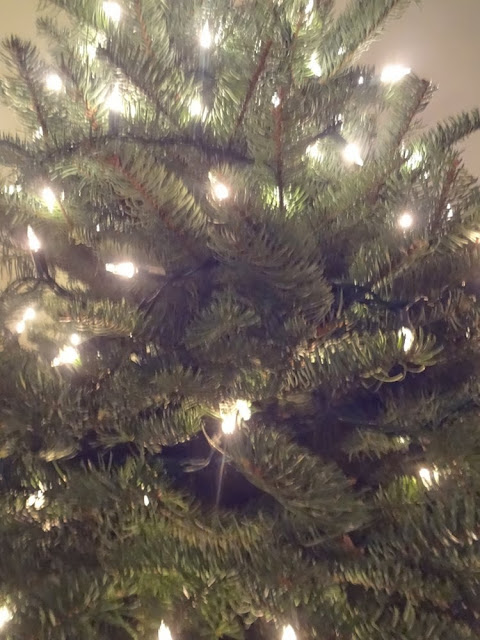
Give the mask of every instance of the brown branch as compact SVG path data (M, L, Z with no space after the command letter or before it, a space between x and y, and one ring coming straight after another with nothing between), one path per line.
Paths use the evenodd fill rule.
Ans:
M142 37L148 56L152 53L152 41L147 31L146 25L143 16L142 11L141 0L135 0L135 10L138 21L141 29Z
M236 122L235 127L230 139L230 144L231 144L243 121L249 104L254 94L256 86L265 67L267 59L273 43L273 39L269 39L264 45L257 66L253 75L250 80L246 96L239 115Z

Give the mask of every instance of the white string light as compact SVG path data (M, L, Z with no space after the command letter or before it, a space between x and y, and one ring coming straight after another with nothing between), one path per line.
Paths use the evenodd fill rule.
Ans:
M113 1L108 0L108 1L103 2L103 10L105 14L112 22L117 23L119 22L121 18L122 10L119 4Z
M114 112L119 113L123 112L124 108L124 101L120 91L119 83L116 83L113 88L112 91L107 99L106 105L109 110Z
M63 82L61 78L58 74L54 73L49 73L46 78L46 87L49 91L58 92L62 90L63 86Z
M306 150L307 155L311 158L316 161L318 161L322 160L324 156L321 150L320 151L320 146L318 142L309 145Z
M454 212L451 203L448 203L447 206L447 219L450 220L453 218Z
M41 139L43 136L43 129L41 126L34 132L33 137L36 141L37 140Z
M364 77L365 76L361 75L358 80L358 84L361 85L365 84L364 83Z
M25 310L23 317L23 321L25 322L32 321L36 316L35 308L34 310L31 306Z
M406 230L412 227L414 220L413 215L409 212L405 212L399 217L398 221L398 225L403 229Z
M314 0L309 0L305 8L305 12L307 15L311 13L313 11L314 7Z
M70 336L70 343L74 346L79 346L81 342L81 339L79 335L75 333Z
M398 335L400 340L403 341L403 349L406 354L412 347L414 343L415 339L415 335L409 327L404 326L399 330Z
M198 98L194 98L191 102L189 106L189 112L192 117L198 117L202 115L203 111L203 106L201 100Z
M226 200L230 195L230 190L228 186L222 182L218 180L214 174L210 172L209 174L209 178L211 185L213 194L216 199L220 201Z
M213 40L208 21L206 21L201 30L199 38L200 46L205 49L210 49Z
M147 507L150 505L150 501L148 495L145 494L144 497L144 506Z
M278 94L279 93L275 93L272 98L272 103L274 107L274 108L278 108L280 106L281 102L281 100Z
M0 629L4 629L3 628L8 622L12 620L13 616L13 615L10 609L6 606L2 606L1 608L0 606Z
M416 169L420 166L423 161L423 156L421 152L417 150L416 150L412 152L410 156L406 162L406 166L411 170L415 170Z
M172 635L170 630L168 626L167 627L163 621L162 621L160 626L158 630L158 640L172 640Z
M25 331L26 325L25 321L22 320L17 323L15 329L18 334L22 334Z
M315 53L313 53L310 58L309 62L309 66L308 64L310 70L314 75L318 77L322 76L323 71L318 59L318 55Z
M355 143L350 143L345 146L343 152L343 156L345 160L348 164L355 164L359 166L363 166L364 162L361 156L360 147Z
M135 265L131 262L116 263L118 264L110 263L106 263L105 266L106 271L119 276L127 278L133 278L137 271Z
M229 435L233 434L236 428L237 424L237 411L232 411L222 416L222 431L225 435Z
M380 79L383 83L388 84L393 84L398 82L411 72L411 69L402 65L388 65L383 68Z
M438 485L439 479L439 472L435 468L431 470L425 467L419 468L419 476L421 480L424 485L428 489L432 487L434 483Z
M345 54L346 53L346 49L345 46L342 45L338 50L338 55L341 56Z
M39 239L30 225L28 225L27 230L27 237L29 249L34 252L36 252L41 249L41 243Z
M50 213L52 213L56 207L57 201L56 195L50 187L45 187L42 191L42 198L46 207L47 207Z
M38 491L30 495L26 501L26 508L32 508L36 510L40 509L44 506L45 502L45 496L43 490L38 490Z
M282 640L296 640L297 637L295 632L292 626L291 625L287 625L283 627L282 638Z
M222 432L226 435L231 435L236 429L238 422L238 418L247 421L251 418L252 413L250 403L242 399L238 399L233 405L230 403L223 403L220 407L220 413L222 421Z
M236 400L235 407L238 413L242 420L247 421L251 418L252 413L251 411L251 407L249 402L245 400Z
M52 367L56 367L67 364L72 364L76 363L79 359L79 352L75 347L71 346L64 346L59 352L58 356L56 356L52 362Z
M18 184L12 184L10 185L5 185L4 189L4 193L9 195L13 195L16 193L20 193L22 190L22 186Z

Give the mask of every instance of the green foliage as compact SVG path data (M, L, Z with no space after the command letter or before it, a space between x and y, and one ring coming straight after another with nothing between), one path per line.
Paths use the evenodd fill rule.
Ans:
M377 70L358 64L360 52L410 3L406 0L355 0L337 17L331 0L210 0L119 0L120 21L108 17L100 0L44 0L38 28L51 44L47 61L33 45L12 36L3 42L0 100L18 115L24 135L0 137L0 517L0 603L14 614L2 631L6 638L49 640L154 638L163 619L175 638L277 638L283 624L292 624L301 638L352 640L471 640L479 635L480 382L479 345L480 192L455 146L480 127L478 109L419 132L419 118L433 95L433 85L411 73L396 85L381 84ZM358 145L363 163L348 165L342 152L350 142ZM412 228L400 229L399 216L409 210L414 218ZM208 23L212 46L200 47L199 35ZM131 262L120 276L105 266ZM59 92L45 81L50 73L58 74Z

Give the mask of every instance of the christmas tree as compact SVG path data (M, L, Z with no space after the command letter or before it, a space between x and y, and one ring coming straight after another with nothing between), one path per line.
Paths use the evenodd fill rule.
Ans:
M405 67L391 66L379 71L360 65L359 56L387 22L409 3L402 0L356 0L339 16L331 0L47 0L37 25L50 46L47 54L13 36L3 43L5 72L0 89L3 102L20 116L26 136L2 136L0 348L0 622L4 638L73 640L227 638L350 640L454 640L480 637L480 363L479 350L480 195L456 145L480 126L480 112L466 113L426 130L419 121L435 87Z

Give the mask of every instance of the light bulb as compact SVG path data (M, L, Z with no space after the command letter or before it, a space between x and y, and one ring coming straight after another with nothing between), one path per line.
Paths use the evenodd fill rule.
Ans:
M340 56L345 54L346 53L346 49L345 46L342 45L338 50L338 55Z
M113 1L108 0L108 1L103 2L103 10L105 14L112 22L116 23L120 22L122 10L119 4Z
M29 496L26 502L26 508L33 508L37 510L41 509L45 503L45 497L43 491L39 490Z
M58 356L53 359L52 363L52 367L55 367L66 364L73 364L79 360L79 353L77 349L72 346L64 346L59 352Z
M37 140L41 139L43 136L43 128L40 126L34 133L33 137Z
M192 117L197 117L202 115L203 110L203 106L201 100L197 98L194 98L191 102L189 106L189 112Z
M147 507L149 506L150 502L148 495L145 494L144 497L144 506Z
M454 212L451 204L449 202L447 205L447 219L450 220L453 218Z
M75 333L70 336L70 342L73 346L77 346L81 343L81 339L79 335Z
M238 411L234 410L222 416L222 430L225 435L231 435L235 431L237 424L237 412Z
M309 65L308 65L310 70L315 76L320 77L322 74L322 68L318 60L318 55L315 53L313 53L310 58Z
M365 84L364 83L364 77L365 76L361 75L358 80L358 84L361 85Z
M240 416L244 421L248 421L251 417L252 414L250 404L245 400L237 400L235 406L237 411Z
M212 43L212 36L209 27L208 21L206 21L200 33L199 42L200 40L200 46L203 48L207 49L211 47Z
M137 270L134 264L129 262L116 263L118 264L110 263L106 263L105 267L106 271L122 277L129 278L133 278Z
M46 78L46 86L49 91L60 92L63 87L63 82L61 78L58 74L54 73L49 73Z
M439 479L439 474L438 470L434 468L431 470L425 467L419 468L419 476L422 482L426 488L431 488L434 483L438 483Z
M411 170L415 170L416 169L420 166L423 161L423 155L420 151L416 150L412 152L412 153L406 162L406 166Z
M26 309L23 316L23 321L25 322L33 320L35 318L36 314L35 310L31 307L30 307Z
M158 640L172 640L172 636L169 627L165 625L163 621L162 621L160 626L158 630Z
M305 8L305 12L307 15L311 13L313 11L314 7L314 0L309 0Z
M388 65L383 68L381 75L381 82L388 84L393 84L398 82L411 72L411 69L402 65Z
M1 607L0 608L0 629L1 629L13 618L13 614L7 606L3 606Z
M278 93L275 93L272 98L272 103L274 107L274 108L278 108L280 105L281 101L279 96Z
M41 244L39 239L30 225L28 225L27 230L27 237L29 249L34 252L36 252L41 249Z
M111 93L107 99L106 105L108 109L114 112L119 113L123 112L124 108L124 101L122 96L120 90L118 83L113 88Z
M407 327L402 327L398 333L400 339L403 340L403 349L406 354L413 346L415 340L415 336L411 329Z
M350 164L355 164L359 166L363 166L364 162L361 156L360 149L358 145L354 143L350 143L345 146L343 152L343 156L346 162Z
M320 149L318 142L315 142L307 147L306 152L313 160L319 161L323 159L323 154Z
M400 216L398 220L398 224L401 228L405 230L410 228L413 225L414 219L411 213L407 212L405 212Z
M46 207L47 207L50 212L53 212L57 203L57 199L55 194L50 187L45 187L42 191L42 198Z
M296 640L296 634L292 626L291 625L287 625L283 627L282 640Z
M21 334L25 331L26 325L25 321L22 320L17 323L15 328L17 333L20 334Z
M220 182L218 182L213 185L213 191L215 198L221 201L226 199L229 197L230 193L229 188L224 184Z

